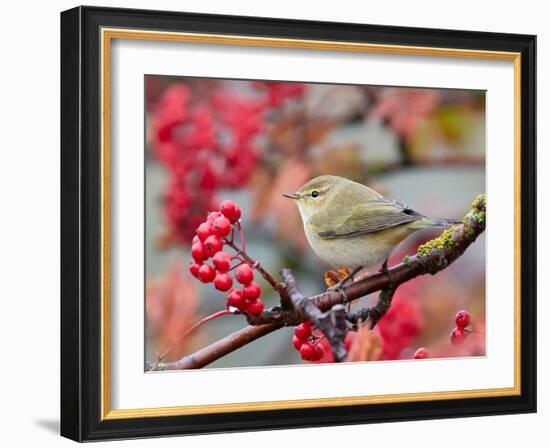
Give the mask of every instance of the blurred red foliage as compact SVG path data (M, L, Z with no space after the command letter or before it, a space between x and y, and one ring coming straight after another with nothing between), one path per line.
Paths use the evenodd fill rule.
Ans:
M284 101L289 98L301 97L304 93L306 88L305 84L290 82L270 82L258 81L254 84L259 88L267 91L267 104L272 107L280 107Z
M255 140L265 129L265 115L270 109L281 106L286 99L301 95L306 87L300 84L263 82L254 84L264 95L247 95L219 88L205 95L183 83L176 82L168 86L157 101L152 106L152 133L151 140L154 154L169 170L170 178L165 196L165 214L169 227L169 234L165 241L187 243L193 238L194 230L208 211L214 209L217 202L216 191L220 189L237 189L243 187L249 180L260 158L260 152Z
M146 313L148 337L150 341L154 341L159 355L175 341L195 322L198 309L198 297L196 287L189 277L182 274L180 263L174 262L166 273L153 279L148 279L146 283ZM189 342L189 338L182 338L169 354L175 358L182 355Z
M239 97L230 93L220 92L208 98L193 101L193 91L183 84L174 84L166 89L155 110L153 121L153 146L155 155L169 170L171 177L165 197L166 204L165 213L173 237L180 242L188 242L193 238L194 230L208 211L214 208L217 201L215 195L216 190L220 188L236 188L246 183L260 156L252 141L262 128L261 106L257 101Z
M376 327L383 341L383 348L380 360L401 359L405 348L409 347L416 336L422 331L423 323L422 317L417 302L409 298L404 294L399 294L399 289L392 302L392 306Z
M406 140L410 140L414 135L417 127L438 105L440 98L440 91L432 89L416 89L394 88L380 89L381 93L374 106L368 114L369 118L376 118L387 121L390 127L400 136Z

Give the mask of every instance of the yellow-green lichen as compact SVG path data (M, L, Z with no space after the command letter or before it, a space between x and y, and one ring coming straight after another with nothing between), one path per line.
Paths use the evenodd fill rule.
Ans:
M418 256L429 256L432 252L432 250L443 251L446 249L452 249L456 244L454 236L455 228L453 227L446 230L438 237L420 246L417 252Z
M480 194L475 199L472 204L472 208L466 216L466 219L472 221L481 226L485 226L486 220L486 194Z
M486 194L479 194L475 199L472 204L472 210L470 211L481 211L485 212L486 210Z
M467 237L469 238L473 238L475 235L475 230L470 226L464 226L463 230L463 234Z
M456 225L446 230L438 237L420 246L417 252L418 256L428 256L432 254L434 250L441 253L447 250L452 249L456 246L456 239L459 235L468 238L472 238L476 236L476 231L472 223L485 227L486 209L486 194L481 194L476 197L472 204L472 208L466 216L461 230L457 230Z
M485 226L486 216L486 212L484 211L475 211L471 210L466 217L467 219L476 223L480 225Z

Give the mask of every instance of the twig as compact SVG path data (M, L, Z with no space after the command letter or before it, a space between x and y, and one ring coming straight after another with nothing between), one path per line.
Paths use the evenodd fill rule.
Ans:
M186 330L174 340L166 350L160 355L158 357L157 361L153 365L151 370L155 370L158 365L170 352L181 340L193 332L201 326L206 323L212 320L217 318L228 314L232 314L229 310L225 309L214 313L198 321Z
M346 316L347 321L348 321L356 326L364 325L369 329L373 329L378 322L387 312L391 306L391 303L396 290L396 286L390 285L390 287L381 290L377 301L374 306L364 308L354 313L347 313Z
M246 242L240 220L238 220L236 224L239 233L239 237L241 245L241 252L246 253Z
M260 262L250 257L245 251L240 249L231 239L225 243L236 251L238 256L242 257L243 261L254 267L266 281L275 291L280 292L285 289L284 283L279 282L267 271L263 267Z
M347 326L345 309L343 305L337 304L333 306L330 310L324 313L311 301L303 295L299 289L295 278L289 269L284 269L281 274L285 282L290 299L295 308L304 316L305 320L310 320L319 329L323 332L331 346L335 362L340 362L344 360L347 355L347 351L345 347L345 338L348 329Z
M420 247L416 255L404 258L403 262L389 269L388 273L379 273L356 281L345 287L343 295L332 291L307 298L321 311L329 311L334 305L345 303L344 297L351 301L371 293L398 286L418 276L428 274L434 275L447 267L462 255L485 229L486 205L485 195L481 195L476 198L469 213L465 216L463 224L454 226ZM174 369L201 368L254 340L271 332L288 325L296 325L304 321L304 316L295 310L290 310L278 307L263 312L259 317L248 319L251 325L180 360L172 363L159 364L158 369ZM288 293L285 286L284 293Z

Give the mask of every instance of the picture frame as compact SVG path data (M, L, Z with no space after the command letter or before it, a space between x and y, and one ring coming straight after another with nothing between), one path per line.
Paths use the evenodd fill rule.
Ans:
M290 20L92 7L78 7L61 13L61 435L79 441L336 425L536 412L536 36L526 35ZM509 85L514 107L514 177L504 180L513 185L514 197L507 198L514 210L513 275L513 352L513 386L471 390L372 395L233 403L112 409L111 342L113 306L110 289L117 280L111 270L111 247L119 236L111 231L113 208L121 205L111 199L112 170L121 168L112 165L111 90L110 78L114 65L111 49L116 40L147 42L193 43L204 46L228 45L258 51L269 48L361 55L369 54L468 60L506 61L513 65L513 84ZM489 190L490 198L499 198L499 191Z

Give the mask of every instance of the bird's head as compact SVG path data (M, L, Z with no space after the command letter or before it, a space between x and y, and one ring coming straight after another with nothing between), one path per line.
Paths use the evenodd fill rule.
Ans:
M303 185L299 190L294 193L283 193L283 196L295 200L299 208L302 218L304 222L313 214L321 210L334 195L351 181L338 176L325 175L314 178Z

